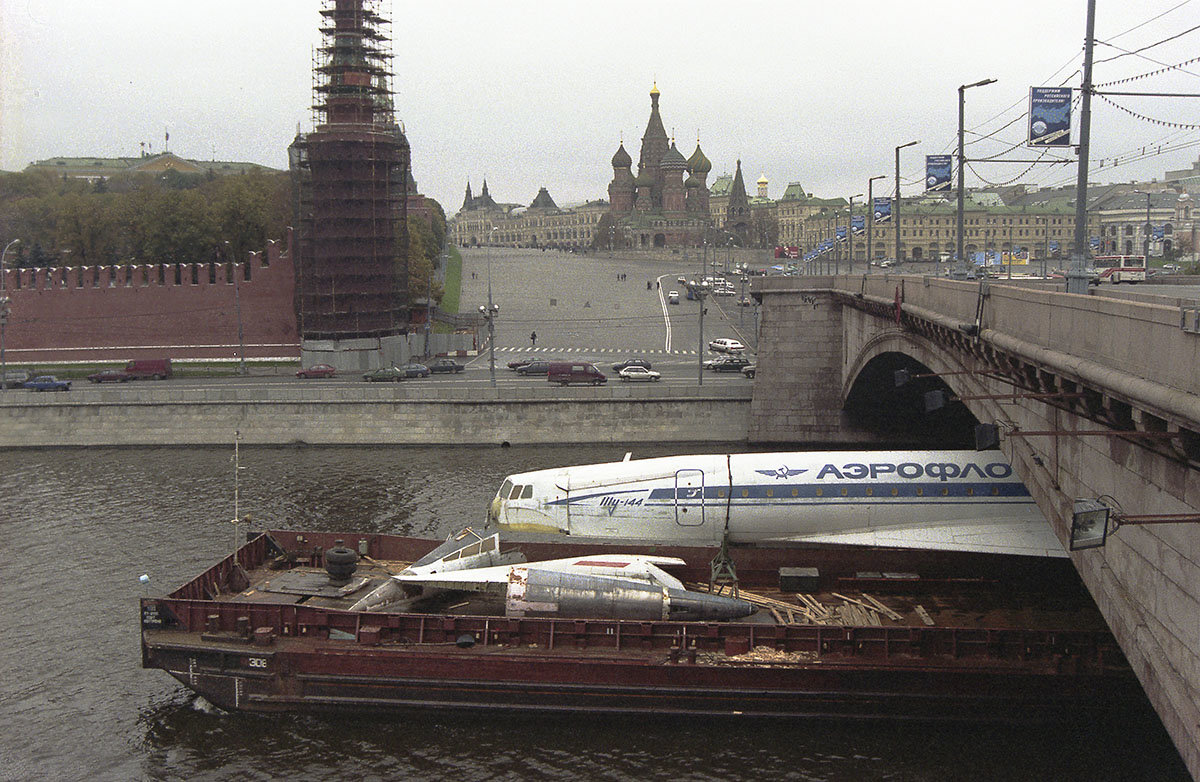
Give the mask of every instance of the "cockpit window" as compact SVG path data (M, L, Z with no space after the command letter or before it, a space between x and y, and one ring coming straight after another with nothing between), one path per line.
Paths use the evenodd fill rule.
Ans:
M524 485L520 498L523 499L529 499L532 497L533 489L533 485Z
M509 499L512 500L519 499L522 490L522 486L518 485L514 486L510 494Z
M497 497L502 499L507 497L510 492L512 488L512 484L510 480L505 480L498 492Z

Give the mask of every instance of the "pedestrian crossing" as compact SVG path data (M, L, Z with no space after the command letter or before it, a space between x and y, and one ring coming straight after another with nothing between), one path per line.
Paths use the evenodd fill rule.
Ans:
M620 349L616 348L564 347L540 347L496 346L496 353L558 354L596 354L627 355L671 355L678 356L697 355L697 350L676 350L668 351L660 349Z

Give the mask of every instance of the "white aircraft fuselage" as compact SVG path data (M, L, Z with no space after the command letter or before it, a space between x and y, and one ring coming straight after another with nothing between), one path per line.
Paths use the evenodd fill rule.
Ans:
M1066 554L1026 488L1005 458L997 451L845 451L686 455L547 469L508 476L489 508L489 520L508 530L597 538L695 544L718 544L727 531L732 543L797 541L873 545L1054 556Z

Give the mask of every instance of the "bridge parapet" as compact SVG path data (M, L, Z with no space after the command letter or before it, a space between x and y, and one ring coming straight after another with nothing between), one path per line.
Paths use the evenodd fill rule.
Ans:
M1195 514L1200 507L1200 335L1181 329L1180 304L1064 293L1061 288L991 280L978 283L904 275L762 278L751 289L762 302L759 361L751 409L751 440L870 441L870 436L856 436L845 409L872 377L881 398L891 376L878 367L897 356L938 376L923 381L946 389L980 421L1002 423L1002 448L1062 541L1067 538L1074 499L1105 496L1128 514ZM1070 554L1194 777L1200 779L1200 577L1200 523L1119 527L1104 547Z

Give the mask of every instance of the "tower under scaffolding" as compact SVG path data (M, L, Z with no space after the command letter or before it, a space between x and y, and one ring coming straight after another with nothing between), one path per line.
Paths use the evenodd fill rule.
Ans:
M394 115L390 41L385 31L391 23L378 13L379 0L323 0L320 13L322 42L313 56L313 132L299 133L288 151L295 196L297 303L298 326L302 340L352 340L401 334L407 324L407 252L406 207L410 160L410 147Z

